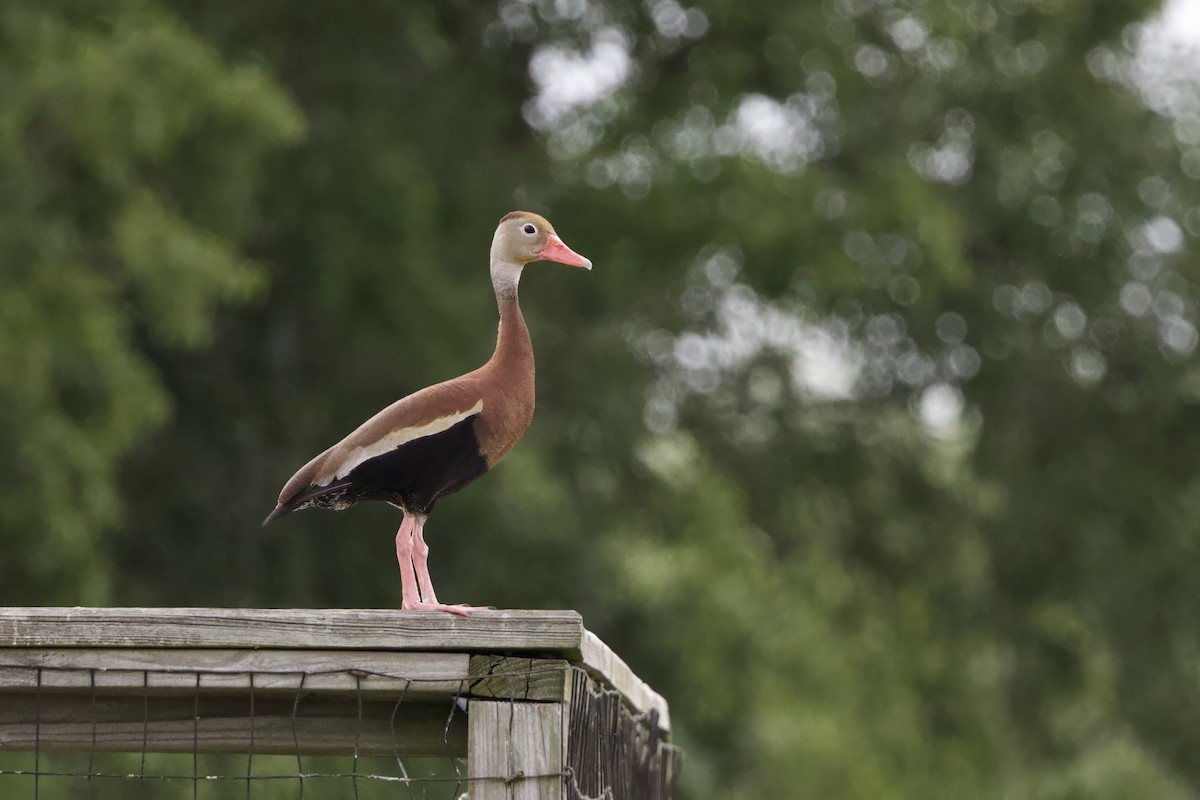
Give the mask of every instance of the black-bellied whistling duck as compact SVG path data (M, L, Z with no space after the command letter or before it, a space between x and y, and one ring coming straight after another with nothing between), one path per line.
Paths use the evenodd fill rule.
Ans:
M347 437L309 462L285 484L276 506L263 525L298 509L330 507L338 511L362 500L382 500L402 509L404 516L395 540L402 581L402 609L435 610L467 615L469 606L443 604L437 600L427 567L428 548L422 535L426 518L438 499L462 488L496 464L512 448L531 422L535 403L535 370L531 340L518 303L518 282L525 264L544 259L591 270L591 261L568 248L545 218L530 212L514 211L501 218L492 242L489 265L500 315L496 349L488 363L465 375L415 392L374 415Z

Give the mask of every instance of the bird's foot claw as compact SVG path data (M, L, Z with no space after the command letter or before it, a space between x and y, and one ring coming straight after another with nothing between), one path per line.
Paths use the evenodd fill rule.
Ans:
M439 611L464 616L469 616L470 611L480 607L474 607L464 604L454 604L432 603L420 601L402 603L402 610Z

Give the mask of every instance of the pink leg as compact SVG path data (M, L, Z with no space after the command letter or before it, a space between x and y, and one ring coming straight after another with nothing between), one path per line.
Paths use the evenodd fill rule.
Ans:
M419 586L422 600L428 603L438 604L429 573L427 563L429 548L423 537L423 531L424 519L418 517L414 527L413 558L417 579Z
M469 615L469 606L443 604L438 602L427 567L429 549L423 538L423 529L425 518L416 516L410 517L406 515L406 521L412 520L410 543L411 566L415 567L415 582L419 584L421 598L416 602L408 602L406 589L403 609L424 610L436 610L465 616Z
M396 538L396 545L397 557L401 573L402 587L402 609L407 610L414 608L420 599L413 558L413 536L415 525L415 519L406 514L399 528Z

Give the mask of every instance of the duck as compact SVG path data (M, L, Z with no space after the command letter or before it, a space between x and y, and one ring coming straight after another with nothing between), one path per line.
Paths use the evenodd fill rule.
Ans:
M431 511L441 498L460 490L496 466L524 434L532 420L535 404L535 360L530 335L518 301L518 285L525 266L540 260L591 270L592 262L567 246L546 218L530 211L512 211L501 218L491 241L490 274L499 313L499 326L494 353L484 365L464 375L418 390L381 410L336 444L314 457L287 481L263 526L297 510L315 508L344 509L363 501L384 501L404 514L394 542L401 576L402 610L446 612L466 617L474 606L439 602L428 569L429 548L423 531Z

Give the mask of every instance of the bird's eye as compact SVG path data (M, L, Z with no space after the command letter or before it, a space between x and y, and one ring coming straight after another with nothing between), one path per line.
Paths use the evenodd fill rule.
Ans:
M522 229L525 234L531 235L536 234L537 230L535 226L527 223L523 227Z

